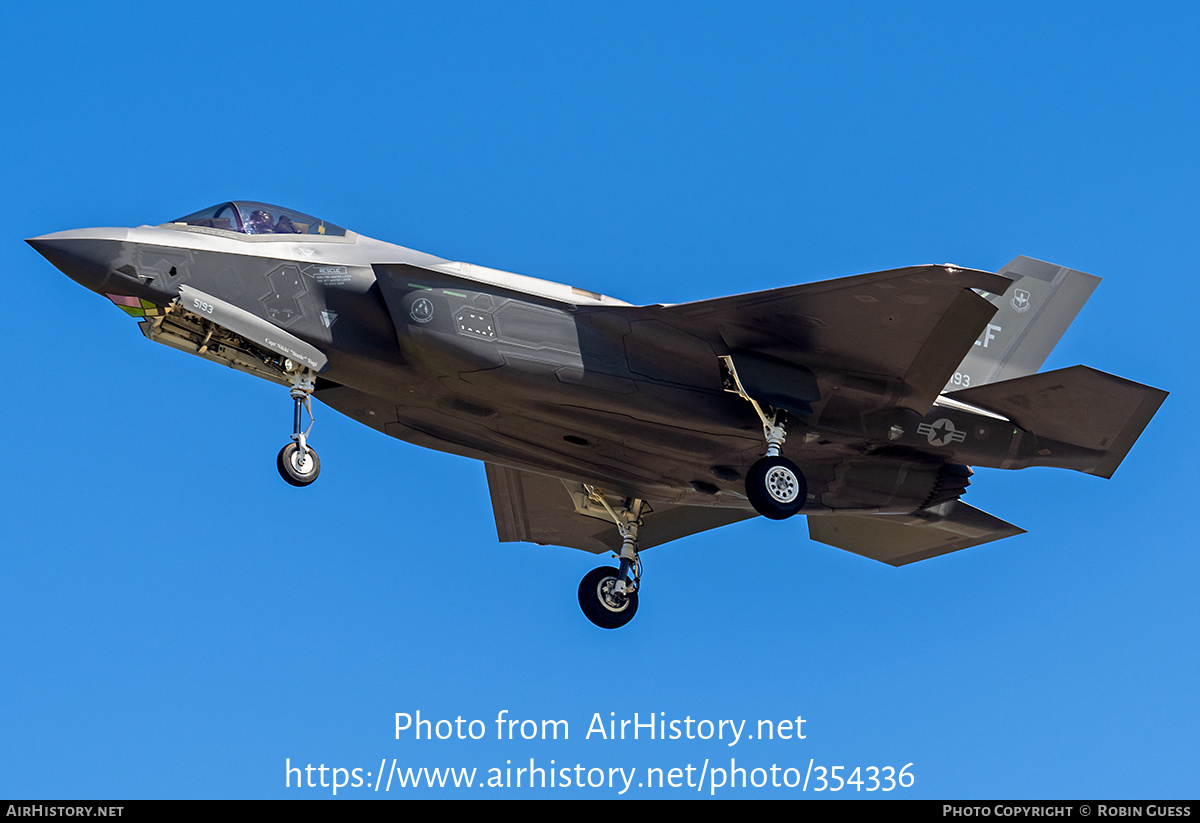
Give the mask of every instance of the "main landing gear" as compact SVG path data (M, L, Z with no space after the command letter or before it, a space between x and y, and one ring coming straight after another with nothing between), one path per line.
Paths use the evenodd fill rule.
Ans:
M756 512L769 519L782 520L792 517L802 509L807 497L807 481L796 464L780 455L787 435L783 425L785 413L768 406L767 410L745 392L731 357L725 356L720 358L725 376L726 391L737 394L750 403L761 420L767 447L766 455L752 465L746 476L746 496Z
M645 503L639 499L628 499L620 509L616 510L605 500L603 491L585 485L591 501L603 506L615 522L622 538L619 568L599 567L586 574L579 586L578 595L581 608L587 618L600 628L613 629L626 625L634 616L638 607L638 592L641 574L641 563L638 551L638 532Z
M312 413L311 396L314 389L313 375L306 369L301 369L293 378L293 385L290 394L294 401L294 430L291 436L292 441L283 447L277 456L277 467L281 476L287 483L298 487L307 486L317 479L320 471L320 461L316 451L307 444L307 439L315 420ZM302 430L302 408L308 413L309 426Z
M764 430L768 444L767 455L755 462L747 473L746 482L747 497L756 511L767 519L783 520L791 517L799 512L805 503L807 495L807 484L804 476L795 463L779 455L785 436L784 428L775 424L776 413L769 420L764 416Z

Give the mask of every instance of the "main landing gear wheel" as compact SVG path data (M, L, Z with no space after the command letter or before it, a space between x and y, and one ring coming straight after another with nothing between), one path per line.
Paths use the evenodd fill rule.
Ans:
M282 478L289 484L299 487L307 486L317 479L320 471L320 460L314 449L306 446L302 453L300 446L294 441L284 446L279 453L277 459L277 467Z
M767 446L766 455L752 465L746 476L747 498L757 513L769 519L784 520L797 514L805 504L807 496L807 481L795 464L781 455L787 434L786 427L789 415L783 410L762 405L748 394L737 372L734 354L719 357L726 391L736 394L749 402L762 423L764 437Z
M807 495L807 484L803 474L793 462L780 456L766 456L754 463L746 476L747 497L756 511L768 519L781 520L789 518L799 512L805 503Z
M617 594L614 590L618 580L619 569L611 567L599 567L588 573L581 581L578 592L580 605L586 617L597 626L608 629L620 628L628 623L636 613L638 605L638 596L636 591L628 591L623 594Z

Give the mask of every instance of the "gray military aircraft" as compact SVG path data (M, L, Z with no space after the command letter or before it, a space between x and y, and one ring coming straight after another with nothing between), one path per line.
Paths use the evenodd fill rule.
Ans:
M805 512L811 539L897 566L1018 534L1024 530L961 502L974 466L1008 469L1050 465L1110 478L1168 393L1082 366L1036 373L1100 278L1021 256L995 274L948 265L924 265L683 304L638 306L579 288L441 258L359 235L310 215L260 202L226 202L155 227L83 229L50 234L26 241L64 273L136 318L145 337L286 386L294 403L293 433L276 460L284 481L302 487L316 479L321 464L310 442L313 396L359 422L411 443L485 461L499 539L616 553L620 566L596 568L579 584L579 603L589 620L605 629L623 626L637 612L642 549L759 515L780 520Z

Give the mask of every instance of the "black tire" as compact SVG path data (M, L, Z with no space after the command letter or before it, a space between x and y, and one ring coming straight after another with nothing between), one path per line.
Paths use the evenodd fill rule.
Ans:
M783 457L764 457L753 464L746 477L747 496L753 507L759 514L770 519L783 520L791 517L801 510L806 500L807 485L805 477L795 464Z
M279 453L277 459L277 467L282 478L289 484L299 487L307 486L317 479L320 472L320 460L315 450L310 447L307 448L307 460L301 458L297 442L291 442L284 446Z
M634 616L638 607L637 591L625 595L622 602L618 602L613 598L606 598L605 594L617 581L618 569L611 567L599 567L588 573L581 581L578 592L580 606L586 617L596 626L607 629L619 628L627 624Z

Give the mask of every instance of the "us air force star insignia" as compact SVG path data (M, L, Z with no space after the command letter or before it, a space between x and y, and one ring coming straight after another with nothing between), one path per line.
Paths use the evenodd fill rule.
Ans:
M1017 289L1014 292L1011 302L1012 307L1018 312L1022 313L1026 311L1030 308L1030 292L1022 289Z
M426 298L422 297L414 301L410 310L410 317L415 321L419 323L428 323L433 317L434 311L434 307L431 301Z
M965 432L958 431L950 419L942 418L931 424L922 423L918 425L918 433L926 436L930 444L934 446L943 446L952 442L961 442L965 440Z

